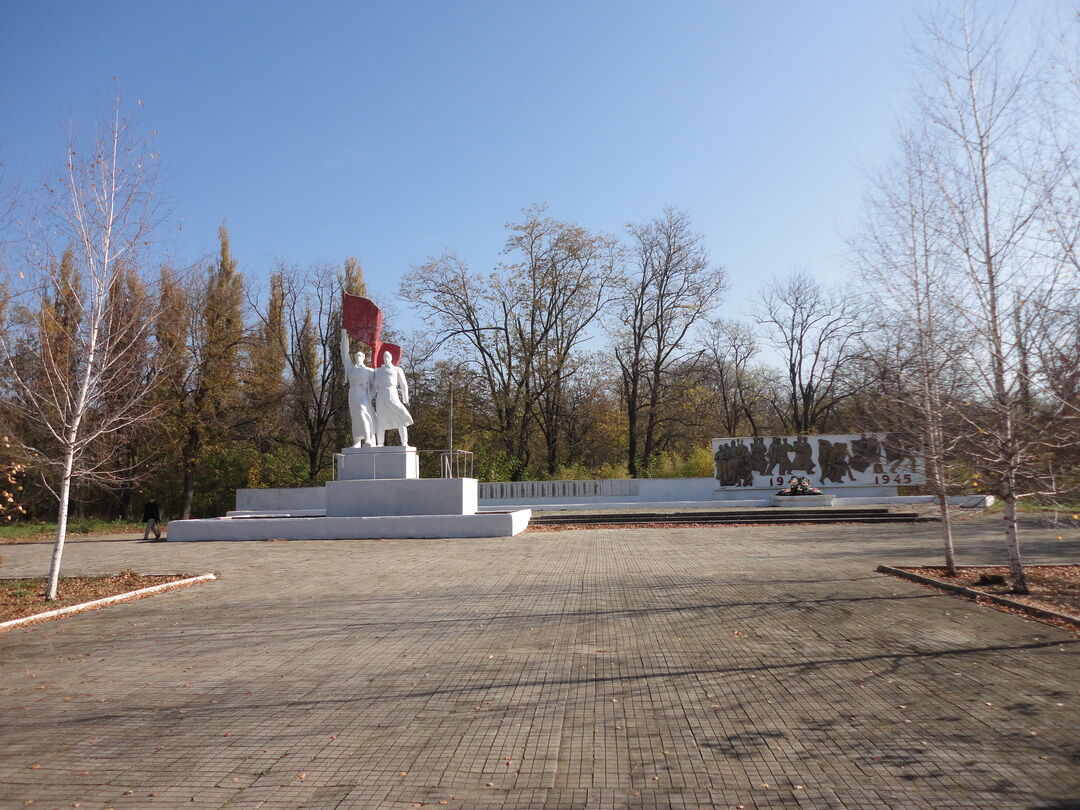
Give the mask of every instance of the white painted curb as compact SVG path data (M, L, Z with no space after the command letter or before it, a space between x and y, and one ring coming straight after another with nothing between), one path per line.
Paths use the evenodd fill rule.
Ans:
M5 630L47 618L54 618L113 603L129 600L153 593L197 583L217 579L214 573L208 573L202 575L160 584L125 593L103 598L80 604L70 606L0 623L0 631Z

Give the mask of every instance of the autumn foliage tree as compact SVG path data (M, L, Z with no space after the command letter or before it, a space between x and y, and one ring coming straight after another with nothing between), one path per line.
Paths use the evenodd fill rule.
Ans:
M600 313L614 279L618 261L617 245L608 237L546 216L542 207L526 210L523 221L506 226L509 232L503 253L511 258L487 275L475 274L451 252L432 259L407 274L402 283L402 297L420 307L434 334L475 370L484 387L489 430L503 454L509 479L522 478L534 454L533 438L538 426L542 430L548 469L553 470L558 464L560 449L559 428L568 382L580 367L574 353L589 336L589 327Z
M216 261L202 273L193 277L188 285L186 343L181 361L184 371L174 379L180 384L174 390L172 410L181 438L181 462L183 472L181 518L191 517L199 461L208 446L230 435L241 412L241 360L245 337L243 280L231 251L228 233L224 225L219 228L219 249Z
M628 226L629 246L629 268L616 295L612 332L615 356L621 373L621 393L627 421L627 462L632 478L646 471L665 438L664 422L672 417L664 411L672 398L673 371L701 351L692 330L711 315L727 285L726 271L712 263L702 237L693 231L688 213L667 208L662 216L643 224Z

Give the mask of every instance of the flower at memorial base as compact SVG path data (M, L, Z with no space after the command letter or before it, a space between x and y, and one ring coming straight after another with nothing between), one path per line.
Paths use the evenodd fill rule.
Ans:
M820 495L824 493L820 489L810 486L809 479L805 478L776 493L781 496Z

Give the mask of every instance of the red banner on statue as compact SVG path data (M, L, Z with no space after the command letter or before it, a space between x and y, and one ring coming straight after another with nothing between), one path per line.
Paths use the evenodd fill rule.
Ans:
M379 307L369 299L343 292L342 315L342 325L350 337L369 346L372 351L372 367L381 366L383 352L390 352L393 365L400 365L402 348L395 344L381 342L381 332L383 324L383 316Z

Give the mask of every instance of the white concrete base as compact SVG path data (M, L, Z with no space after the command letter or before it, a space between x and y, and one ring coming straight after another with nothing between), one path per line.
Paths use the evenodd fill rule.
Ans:
M416 448L411 446L380 446L378 447L342 448L336 476L338 480L407 479L419 479L419 462Z
M477 510L477 480L472 478L443 478L437 479L391 479L331 481L326 484L326 517L359 516L456 515L473 515Z
M263 541L273 539L302 540L441 538L507 537L521 533L527 526L532 512L523 510L465 515L422 515L355 517L239 518L223 518L170 521L167 528L167 541Z
M406 447L345 448L337 457L337 479L321 487L237 490L236 509L223 518L171 521L168 526L168 541L228 540L499 537L516 535L528 527L531 509L495 509L478 515L478 481L474 478L419 479L416 448Z
M775 494L772 497L772 503L782 508L800 508L823 507L830 507L834 505L835 498L832 494L809 495L794 495L786 496Z

